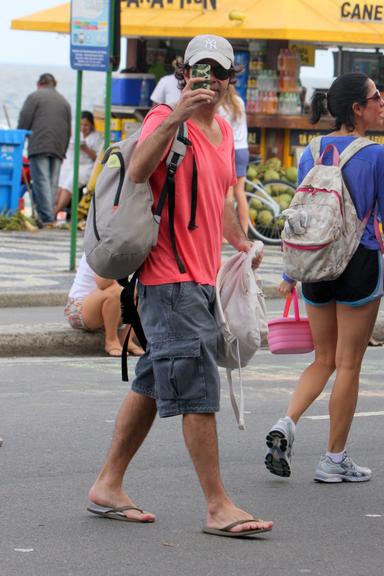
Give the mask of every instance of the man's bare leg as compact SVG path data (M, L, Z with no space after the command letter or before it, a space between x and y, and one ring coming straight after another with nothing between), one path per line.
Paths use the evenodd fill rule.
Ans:
M222 528L236 521L250 519L254 516L235 506L227 494L222 483L219 466L218 444L216 428L215 414L186 414L183 418L183 429L185 441L195 467L208 507L206 526L213 528ZM232 528L233 532L241 532L250 530L271 528L273 523L269 521L250 522Z
M124 401L117 416L112 442L104 464L95 482L88 493L88 497L92 502L101 506L115 507L126 506L135 506L134 502L123 489L123 478L129 464L146 437L153 423L157 411L155 400L146 396L130 391ZM126 517L136 518L144 522L151 522L155 520L155 515L145 512L131 511L125 511Z

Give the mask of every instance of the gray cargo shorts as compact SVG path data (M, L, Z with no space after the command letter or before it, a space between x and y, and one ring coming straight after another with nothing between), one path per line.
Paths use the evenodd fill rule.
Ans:
M217 331L214 315L215 290L213 286L197 284L193 282L176 283L152 286L144 286L138 282L139 312L143 328L148 342L146 353L138 359L132 390L155 399L160 418L189 413L212 413L219 410L220 392L220 382L216 359L217 355Z

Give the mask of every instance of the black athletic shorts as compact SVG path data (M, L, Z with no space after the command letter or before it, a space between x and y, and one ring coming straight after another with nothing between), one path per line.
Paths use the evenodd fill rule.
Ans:
M336 280L302 284L302 292L303 300L309 304L316 306L324 305L333 301L351 306L361 306L382 296L383 294L383 275L382 256L380 251L374 250L369 250L360 244L354 255L344 271Z

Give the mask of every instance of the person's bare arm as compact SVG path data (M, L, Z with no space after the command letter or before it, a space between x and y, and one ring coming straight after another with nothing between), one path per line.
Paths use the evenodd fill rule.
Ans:
M223 234L227 241L235 247L238 251L247 252L251 249L253 242L248 239L241 226L237 213L231 200L227 197L225 201L224 208ZM261 263L263 255L261 252L253 261L251 266L256 269Z
M80 144L80 149L84 152L90 157L92 161L95 161L97 154L97 153L84 142Z
M223 234L230 244L232 244L239 251L239 244L243 244L244 242L248 242L251 246L252 242L247 239L247 237L240 224L238 216L233 204L232 200L227 196L224 206Z
M188 81L175 108L167 118L160 124L156 130L137 146L131 159L128 170L129 177L135 182L143 182L148 180L159 164L166 149L175 135L179 125L189 119L199 106L204 103L209 102L214 94L210 89L202 89L192 90L192 85L197 81L202 81L198 78L188 79Z

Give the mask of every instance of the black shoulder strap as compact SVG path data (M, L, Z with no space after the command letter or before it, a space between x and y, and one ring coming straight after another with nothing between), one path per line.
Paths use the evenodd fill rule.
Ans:
M191 208L190 221L188 227L189 230L193 230L197 228L196 221L197 197L197 185L198 177L196 163L194 155L193 157L193 168L192 181L191 204Z
M171 150L167 158L166 163L168 167L166 177L154 215L154 216L160 224L162 209L168 196L169 227L171 246L180 272L185 273L186 269L178 253L174 225L175 201L175 178L176 170L183 160L187 150L187 146L192 144L187 137L187 125L184 123L179 126L178 132L173 142ZM197 227L195 222L197 202L197 172L195 160L193 158L192 193L190 222L188 227L191 231Z
M146 350L147 341L142 327L137 307L137 299L135 296L135 289L138 275L137 271L129 281L128 278L118 280L119 284L123 286L123 289L120 296L121 310L121 318L123 324L129 324L130 328L127 334L123 345L121 358L122 364L122 381L128 381L128 366L127 355L129 339L132 329L133 329L138 339L143 350Z

